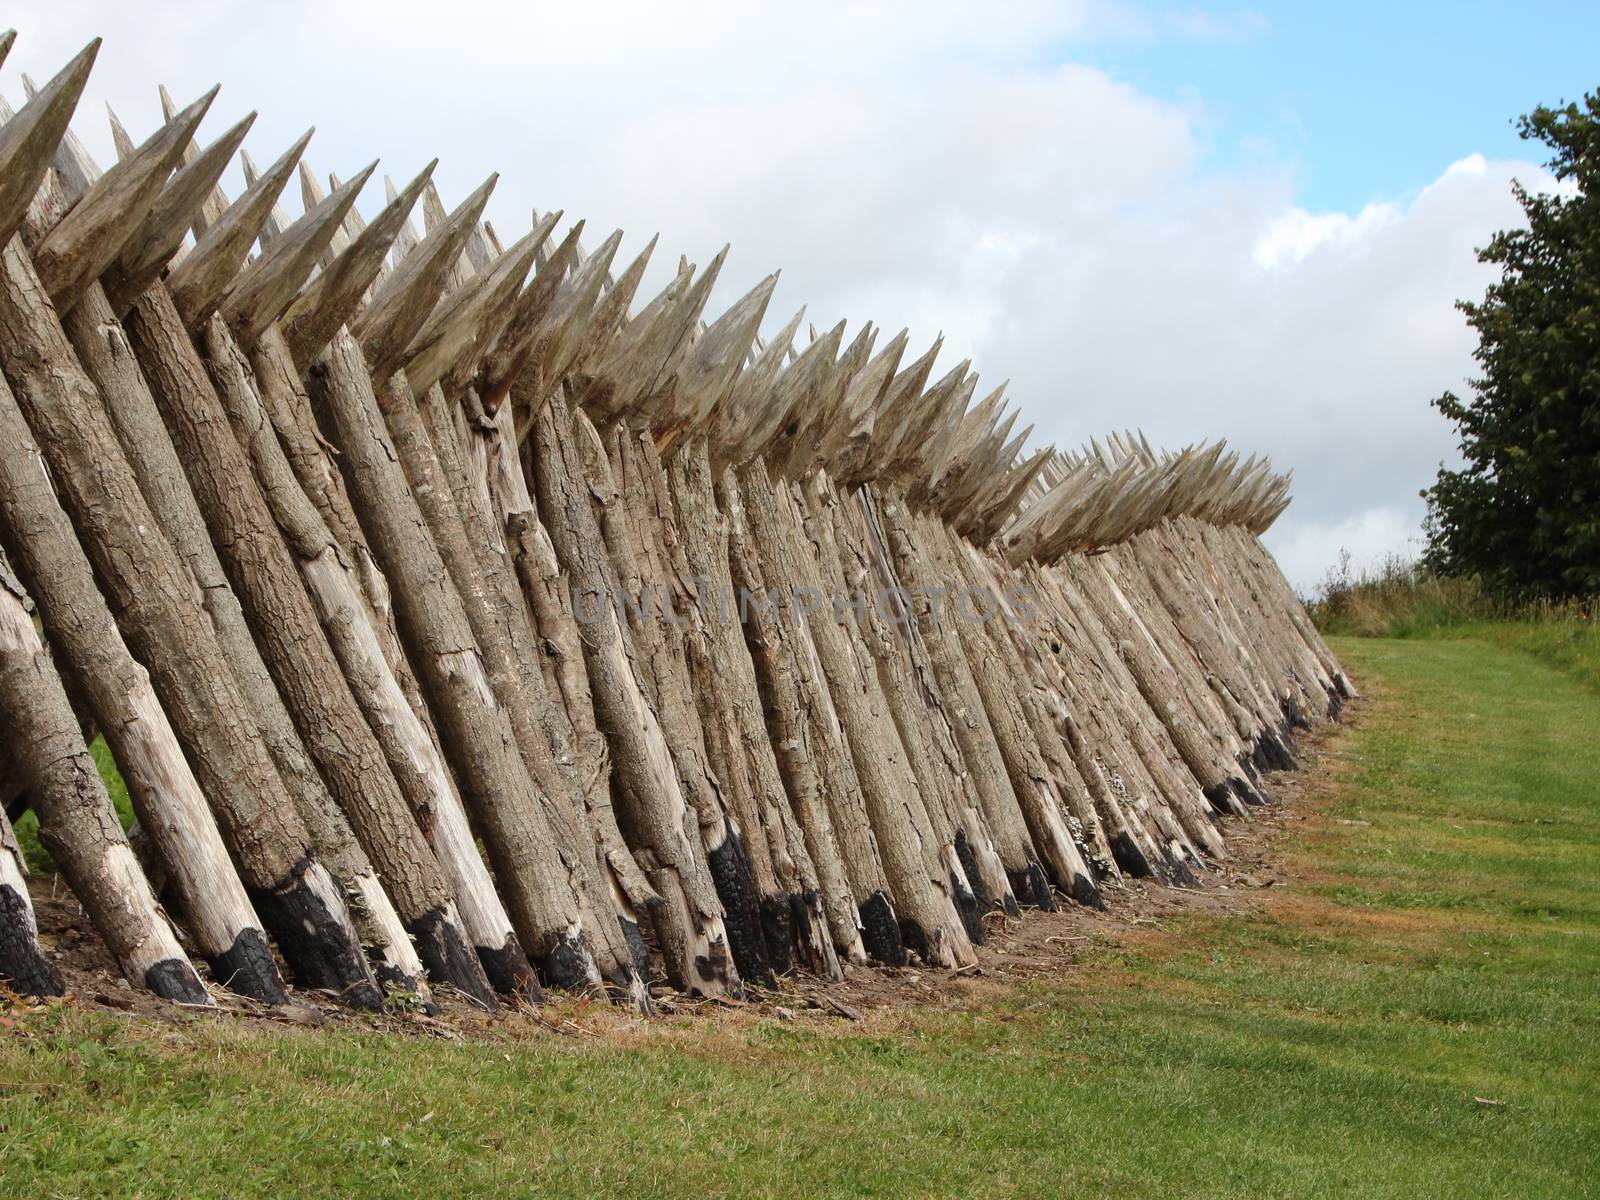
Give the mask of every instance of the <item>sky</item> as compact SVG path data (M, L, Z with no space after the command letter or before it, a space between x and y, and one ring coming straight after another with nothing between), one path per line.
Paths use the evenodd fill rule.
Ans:
M335 3L329 0L144 4L13 0L0 18L19 32L0 90L18 104L20 70L43 82L94 34L106 39L74 128L102 164L112 156L103 109L108 102L138 139L160 121L154 85L166 82L181 104L221 82L203 137L259 109L246 149L263 165L314 124L308 163L346 178L374 158L401 183L434 156L447 205L498 170L489 216L506 242L527 229L532 209L585 218L588 245L622 228L622 262L661 234L641 296L664 284L681 255L703 264L726 242L733 246L707 313L719 312L774 268L783 271L767 320L774 329L802 305L819 330L843 319L911 330L913 353L944 333L938 373L970 356L984 392L1004 379L1040 443L1069 447L1114 428L1139 427L1158 445L1221 437L1294 473L1295 502L1266 537L1295 586L1310 591L1345 549L1359 562L1417 550L1424 488L1456 443L1428 399L1469 382L1474 340L1453 302L1480 294L1492 277L1473 251L1519 218L1510 181L1548 188L1541 149L1518 141L1513 116L1600 87L1600 25L1553 4L1164 5L1098 0L1071 3L894 1L767 6L759 3ZM369 185L363 211L382 206L382 188Z

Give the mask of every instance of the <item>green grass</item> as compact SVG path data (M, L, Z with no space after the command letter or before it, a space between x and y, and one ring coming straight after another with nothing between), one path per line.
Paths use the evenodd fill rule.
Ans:
M1554 667L1484 640L1340 640L1351 675L1378 697L1361 726L1337 743L1334 778L1312 802L1325 816L1300 824L1255 915L1191 916L1087 952L1081 966L970 1011L871 1016L862 1026L677 1018L591 1042L552 1037L460 1045L366 1033L244 1030L205 1017L155 1026L54 1006L0 1033L0 1194L34 1195L737 1196L1583 1196L1600 1180L1600 744L1600 698Z
M1394 554L1372 567L1355 570L1346 554L1306 602L1310 615L1325 635L1408 638L1463 638L1484 640L1528 653L1564 671L1595 691L1600 693L1600 598L1560 602L1538 601L1522 603L1500 601L1485 592L1474 577L1437 576L1420 563Z
M1482 621L1444 628L1429 636L1477 639L1488 641L1530 654L1577 680L1594 692L1600 693L1600 621L1592 617L1586 620L1550 620Z

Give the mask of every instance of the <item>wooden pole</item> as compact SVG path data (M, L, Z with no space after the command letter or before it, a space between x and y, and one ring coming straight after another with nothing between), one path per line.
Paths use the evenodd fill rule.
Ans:
M378 1006L382 1000L361 951L344 896L331 875L313 854L309 836L271 762L184 569L145 502L104 410L102 398L78 363L20 243L14 238L0 255L0 363L31 426L55 484L102 582L106 584L130 647L151 673L164 708L178 729L262 919L302 984L330 989L353 1005ZM270 994L264 943L250 951L262 992Z

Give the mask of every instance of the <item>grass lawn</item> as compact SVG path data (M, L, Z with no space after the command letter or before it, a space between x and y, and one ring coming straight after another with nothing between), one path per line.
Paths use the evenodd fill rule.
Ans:
M1360 727L1336 743L1333 780L1309 802L1323 813L1282 849L1278 883L1248 916L1191 915L1094 950L1072 974L1021 987L977 1011L874 1015L861 1025L671 1019L609 1038L458 1044L352 1033L247 1030L208 1018L149 1026L63 1007L17 1016L0 1036L0 1195L769 1196L1584 1196L1600 1188L1600 694L1534 657L1483 640L1344 640L1337 645L1354 677L1375 697Z
M1577 679L1595 692L1600 693L1600 621L1591 620L1532 620L1477 622L1435 630L1428 636L1465 638L1489 641L1531 654Z

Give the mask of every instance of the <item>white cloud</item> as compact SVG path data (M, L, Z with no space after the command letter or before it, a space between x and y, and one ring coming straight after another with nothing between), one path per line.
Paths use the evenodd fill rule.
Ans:
M1266 271L1295 265L1320 250L1328 249L1358 254L1370 245L1375 233L1399 218L1399 209L1394 204L1372 204L1365 207L1353 218L1341 211L1314 215L1301 208L1293 207L1274 219L1256 240L1251 256L1254 263Z
M20 37L0 84L14 99L17 62L42 79L96 31L108 38L77 125L97 154L109 152L97 100L109 99L137 136L155 125L154 82L165 79L181 101L222 80L214 127L252 106L262 110L249 147L264 162L314 122L311 164L347 174L376 155L400 179L437 153L445 199L458 199L492 169L502 173L490 214L503 235L525 228L531 206L588 218L591 244L620 225L627 257L657 230L662 242L646 290L662 283L680 253L704 263L725 240L734 243L713 310L782 266L771 322L782 322L803 302L819 329L845 317L912 329L914 349L945 331L945 365L971 354L989 386L1004 378L1042 437L1066 444L1127 424L1168 445L1221 435L1296 471L1297 501L1273 534L1298 584L1314 583L1346 537L1398 545L1422 514L1417 496L1454 440L1427 400L1470 376L1472 339L1453 301L1480 293L1488 277L1472 251L1518 217L1508 179L1548 185L1536 166L1463 158L1413 198L1385 198L1354 213L1312 212L1296 201L1292 168L1269 153L1252 153L1250 167L1222 172L1207 162L1199 108L1155 98L1073 57L1097 38L1250 36L1256 17L1221 28L1205 19L1161 20L1105 0L1059 3L825 3L779 8L745 3L532 5L286 2L266 8L236 2L164 7L158 21L142 5L24 3L12 16Z

